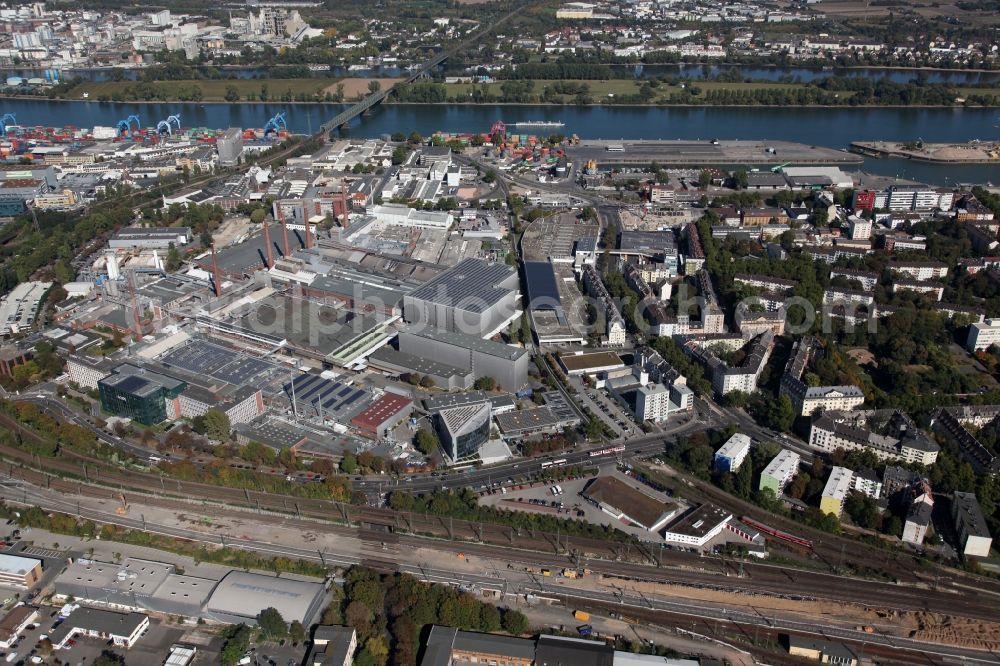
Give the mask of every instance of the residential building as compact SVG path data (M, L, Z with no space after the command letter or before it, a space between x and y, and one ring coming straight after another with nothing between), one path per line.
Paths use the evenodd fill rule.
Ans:
M357 646L357 631L351 627L332 625L320 625L315 628L309 653L305 662L305 666L351 666L354 662L354 656Z
M811 357L823 351L818 341L810 336L806 336L795 343L794 351L787 364L780 382L779 394L788 396L799 415L807 416L819 411L854 409L865 401L864 394L859 387L852 385L826 386L808 386L803 379Z
M906 514L902 536L902 541L919 546L923 544L930 524L933 510L933 498L930 493L922 493L910 503Z
M812 423L809 442L811 447L829 453L842 449L846 451L855 450L870 450L882 460L898 460L929 466L936 461L940 448L934 441L921 431L909 416L898 410L887 409L883 410L850 410L825 412Z
M996 344L1000 343L1000 319L989 318L981 322L973 322L970 326L966 341L966 348L970 351L975 352L985 350Z
M714 468L719 471L726 472L733 472L737 471L745 459L750 450L751 442L750 437L742 433L734 433L715 454L714 459Z
M821 494L820 509L823 513L831 514L839 518L843 509L843 504L852 486L853 472L849 469L842 467L834 466Z
M992 541L985 518L979 503L974 493L955 491L952 502L952 515L964 557L989 557Z
M893 261L888 263L887 267L890 271L908 276L914 280L922 281L942 279L948 275L948 265L942 262L934 261Z
M881 496L882 484L876 472L870 468L864 468L854 473L852 489L876 500Z
M799 453L783 448L776 457L771 460L761 473L759 484L759 490L770 489L776 497L780 496L797 473L801 459Z

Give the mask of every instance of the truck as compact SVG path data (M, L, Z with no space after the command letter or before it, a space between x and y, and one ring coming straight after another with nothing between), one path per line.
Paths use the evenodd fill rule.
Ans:
M541 570L541 575L547 577L551 576L551 572L550 569L544 568L542 569Z
M574 613L574 617L577 621L584 622L588 622L590 618L589 613L581 610L575 610Z
M562 575L564 578L575 579L579 576L576 570L567 568L562 569Z
M578 634L582 636L590 636L593 632L593 628L590 624L585 624L577 627Z

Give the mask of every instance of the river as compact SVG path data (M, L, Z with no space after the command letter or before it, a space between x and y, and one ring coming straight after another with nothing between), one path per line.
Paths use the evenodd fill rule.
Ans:
M544 120L565 122L562 132L586 138L627 139L780 139L844 149L853 140L923 140L927 142L959 142L1000 139L1000 111L995 109L688 107L594 107L521 105L415 105L387 104L378 108L369 116L353 121L347 134L358 137L376 137L396 132L430 134L438 130L453 132L487 132L494 120L515 121ZM144 125L150 126L172 114L179 114L184 127L262 127L273 114L284 110L290 131L307 134L345 107L333 104L206 104L185 103L123 104L91 101L60 102L36 100L0 100L0 115L11 111L23 125L91 127L97 125L111 126L132 113L139 115ZM863 169L868 172L942 185L991 182L1000 185L1000 165L941 165L895 159L866 159Z

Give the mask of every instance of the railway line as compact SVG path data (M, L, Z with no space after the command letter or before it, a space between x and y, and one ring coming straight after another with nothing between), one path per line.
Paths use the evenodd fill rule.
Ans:
M191 493L190 482L181 482L180 492L164 483L165 496L146 494L156 486L149 486L140 491L131 488L125 496L129 501L186 513L210 507L213 515L232 516L264 524L278 524L355 536L386 528L401 550L425 547L524 566L573 567L583 563L594 572L608 577L698 587L752 595L775 596L795 599L842 602L907 611L926 611L993 620L997 599L988 594L970 595L964 592L931 588L916 582L906 585L864 581L821 573L787 569L766 564L743 563L743 576L738 578L736 564L676 551L650 552L648 545L612 542L508 527L369 507L353 507L323 500L304 500L247 491L212 487L214 496ZM39 470L8 464L3 471L11 478L48 493L57 493L63 497L91 497L118 503L126 485L116 488L60 478ZM229 539L226 545L240 545Z

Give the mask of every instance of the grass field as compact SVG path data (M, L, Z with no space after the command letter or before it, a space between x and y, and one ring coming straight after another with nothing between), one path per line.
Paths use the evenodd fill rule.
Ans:
M620 96L638 93L642 82L629 79L613 79L611 80L567 80L566 83L586 84L595 102L599 102L610 95ZM701 97L709 91L724 90L742 90L753 89L785 90L799 87L802 84L726 82L716 82L694 82L690 84L701 89ZM497 83L475 85L466 83L446 84L449 98L468 97L473 87L486 90L495 95L500 95L502 83ZM679 86L661 85L654 90L658 99L681 91ZM554 81L535 80L533 94L540 94Z
M199 80L159 81L149 84L158 90L162 91L171 99L176 99L183 89L190 90L196 85L202 91L202 101L225 101L226 90L233 85L239 92L241 101L260 101L261 86L267 86L268 98L273 101L280 101L282 96L290 91L292 96L322 94L328 89L334 89L339 79L333 78L304 78L299 79L243 80ZM84 93L89 93L89 99L97 99L106 96L113 99L115 95L126 95L128 90L140 84L129 81L115 82L106 81L102 82L83 82L66 95L71 99L81 99Z

